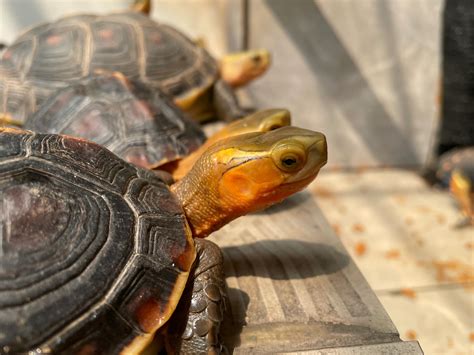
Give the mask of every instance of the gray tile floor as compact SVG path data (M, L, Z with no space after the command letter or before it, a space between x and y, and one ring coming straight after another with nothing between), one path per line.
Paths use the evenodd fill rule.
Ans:
M448 192L431 189L415 172L393 169L376 169L356 172L323 172L309 188L315 196L319 205L393 320L404 340L417 339L426 354L474 354L474 227L455 228L461 218L454 202Z

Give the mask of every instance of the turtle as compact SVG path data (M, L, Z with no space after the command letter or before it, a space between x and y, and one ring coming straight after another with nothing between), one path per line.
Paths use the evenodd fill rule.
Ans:
M175 178L184 176L201 153L214 142L225 137L251 132L264 132L291 124L291 115L287 109L273 109L263 110L229 124L208 139L201 149L197 150L204 142L206 138L200 126L192 120L184 113L159 89L152 90L149 86L139 80L129 79L119 72L97 71L87 77L80 79L57 91L48 98L35 113L29 116L22 126L26 129L42 133L58 133L81 137L102 145L123 159L141 167L166 171L172 174L177 170Z
M201 46L173 27L156 22L143 13L134 9L107 15L78 14L64 17L54 22L37 25L22 34L2 53L0 61L0 117L3 122L19 125L32 113L56 90L99 69L122 72L126 77L140 80L153 88L159 88L172 97L178 106L199 121L215 117L231 120L245 115L247 111L240 107L231 86L246 83L261 75L269 67L270 55L267 50L256 50L226 55L219 63ZM143 1L139 1L139 8L143 10Z
M442 187L448 187L458 204L465 219L459 223L459 226L471 225L474 226L474 147L460 147L452 149L442 154L439 158L436 176Z
M302 189L314 179L327 159L327 146L324 134L295 127L284 127L265 133L248 133L219 140L205 151L185 177L170 186L150 171L126 162L102 146L81 138L64 135L36 133L31 131L2 127L0 131L1 257L0 262L0 348L2 353L131 354L164 349L169 353L218 353L222 348L218 337L219 327L225 313L226 293L220 248L204 238L225 224L249 212L263 209Z

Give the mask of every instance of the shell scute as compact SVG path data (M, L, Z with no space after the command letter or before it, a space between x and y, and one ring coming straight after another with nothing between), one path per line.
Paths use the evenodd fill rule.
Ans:
M2 259L0 257L0 348L8 347L12 353L33 351L58 352L89 351L99 353L117 353L148 332L154 332L168 319L179 300L196 253L182 213L167 186L151 173L131 166L103 148L90 142L66 136L37 134L16 130L0 129L0 152L8 152L0 156L1 234ZM165 247L146 254L140 246L148 244L153 226L162 227L168 224L171 232L162 228L153 238L162 239ZM184 255L189 259L188 267L180 269L172 261ZM158 200L163 200L169 210L166 214ZM134 190L137 182L141 190ZM141 218L137 211L145 212Z

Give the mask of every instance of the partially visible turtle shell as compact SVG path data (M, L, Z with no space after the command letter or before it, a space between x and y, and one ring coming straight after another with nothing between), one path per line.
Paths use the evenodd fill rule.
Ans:
M57 89L66 86L70 81L79 79L92 73L97 69L102 69L121 72L127 77L140 80L154 88L159 88L180 102L185 102L189 98L205 92L210 88L219 75L217 63L206 50L192 42L189 38L170 26L159 24L143 14L134 12L125 12L108 15L78 15L65 17L55 22L35 26L24 33L4 51L0 64L10 74L0 79L0 113L7 113L16 120L23 121L28 115L36 110L43 101ZM22 100L20 105L10 101L10 95L16 95ZM23 87L20 91L16 87L19 81Z
M184 157L199 147L205 141L205 136L200 127L177 108L166 95L159 90L152 90L146 85L136 80L127 80L122 74L116 73L97 73L77 81L65 88L59 90L48 99L37 112L28 118L24 125L25 128L42 133L60 133L85 138L104 146L125 160L141 167L152 168Z
M180 299L195 256L195 248L181 207L166 185L151 173L126 163L104 148L88 141L65 136L37 134L31 132L0 128L0 228L1 256L0 263L0 353L26 353L103 354L118 353L125 348L138 350L168 318Z
M456 148L442 154L439 159L438 166L436 173L436 177L443 187L448 187L453 171L458 170L462 172L469 178L474 181L474 147L459 147L461 148Z

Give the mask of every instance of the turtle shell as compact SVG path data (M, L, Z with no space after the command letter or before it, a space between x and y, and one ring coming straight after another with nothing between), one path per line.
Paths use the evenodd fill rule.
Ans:
M158 23L141 13L125 12L108 15L78 15L65 17L55 22L39 25L30 29L19 37L2 55L2 66L9 69L10 75L3 78L0 89L0 113L7 113L21 122L55 90L65 86L72 80L76 80L92 73L96 68L122 72L126 76L133 79L139 79L152 87L160 88L179 102L185 102L190 97L194 98L207 91L218 77L218 65L206 50L194 43L184 35L172 27ZM22 105L9 102L11 93L21 98ZM25 88L19 91L15 87L19 80Z
M474 181L474 147L459 147L451 150L445 153L440 156L436 173L436 177L443 187L448 187L451 176L454 170L459 170L463 172L468 178Z
M200 127L175 106L166 95L159 90L152 90L146 85L136 80L127 80L121 73L97 73L73 83L50 96L37 112L29 117L24 124L24 128L43 133L61 133L88 139L104 146L125 160L141 167L154 168L168 162L180 159L197 149L205 141L205 136Z
M61 135L48 135L2 128L0 132L0 212L1 220L0 246L2 255L0 261L0 353L71 353L91 354L118 353L124 350L136 351L145 345L168 318L179 301L195 256L194 245L181 206L165 184L151 173L128 164L104 148L91 142Z

